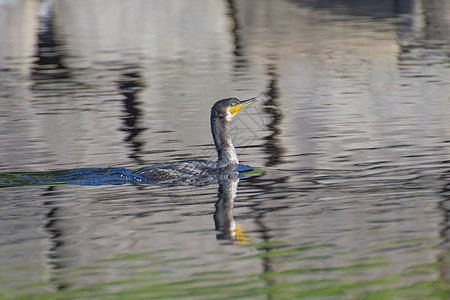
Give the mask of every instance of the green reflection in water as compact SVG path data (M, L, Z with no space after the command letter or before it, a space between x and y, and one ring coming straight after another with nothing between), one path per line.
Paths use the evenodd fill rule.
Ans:
M0 299L164 299L228 299L232 298L283 299L321 298L346 299L449 299L450 293L443 279L425 280L420 275L440 273L438 263L414 265L396 274L364 277L358 277L359 272L369 271L374 274L382 268L393 264L381 256L354 259L337 266L324 267L320 262L332 256L315 255L318 249L334 249L334 244L324 244L293 247L281 242L253 244L255 251L263 251L256 255L248 255L238 258L230 258L230 261L245 260L258 264L262 259L272 259L277 270L266 270L258 274L224 269L222 260L220 265L208 265L208 270L194 272L182 277L178 271L183 269L188 271L199 261L199 257L185 257L181 255L172 259L155 259L164 251L127 254L101 259L92 266L54 270L54 278L61 276L68 282L54 280L23 285L12 274L29 270L36 270L36 266L0 269L0 274L8 274L10 284L16 281L16 285L0 290ZM80 287L51 291L57 285L69 284L79 278L100 278L112 269L122 276L114 280L95 282ZM294 262L308 262L305 266L290 265ZM2 276L2 285L9 281ZM167 251L177 251L172 248ZM267 250L269 246L274 248Z

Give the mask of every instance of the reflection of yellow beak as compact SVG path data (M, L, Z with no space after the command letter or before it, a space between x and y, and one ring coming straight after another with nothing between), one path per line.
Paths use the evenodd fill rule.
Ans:
M258 97L254 97L247 100L241 101L240 102L240 103L230 108L229 110L232 115L236 114L238 111L247 106L257 101L258 101Z
M246 237L242 228L239 224L236 223L236 226L234 230L235 232L235 239L237 244L245 244L249 242L250 240L250 239Z

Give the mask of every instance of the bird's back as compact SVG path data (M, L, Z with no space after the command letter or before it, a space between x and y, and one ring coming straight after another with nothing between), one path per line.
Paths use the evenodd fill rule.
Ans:
M209 176L210 177L216 175L221 171L215 166L218 165L214 162L206 160L185 160L187 161L182 161L163 163L142 168L135 171L133 173L142 177L151 182L160 183L171 183L175 184L192 183L191 181L195 179L196 180L204 179Z

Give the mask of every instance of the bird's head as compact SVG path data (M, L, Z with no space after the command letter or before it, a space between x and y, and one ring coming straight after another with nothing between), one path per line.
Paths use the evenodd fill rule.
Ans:
M229 98L221 100L216 102L212 108L212 116L226 119L227 121L231 121L234 115L243 108L257 101L258 101L258 97L254 97L247 100L240 101L236 98Z

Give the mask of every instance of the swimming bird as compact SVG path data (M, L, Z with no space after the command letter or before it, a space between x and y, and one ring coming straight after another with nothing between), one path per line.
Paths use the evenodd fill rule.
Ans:
M213 176L225 172L240 170L241 171L251 170L252 168L244 165L240 165L231 137L230 132L231 121L238 112L245 107L257 101L262 95L242 101L236 98L230 98L219 100L212 106L210 118L211 131L218 157L218 161L200 160L191 160L163 163L141 168L133 172L136 175L143 177L147 181L165 184L191 184L198 185L209 184L211 180L214 180Z

